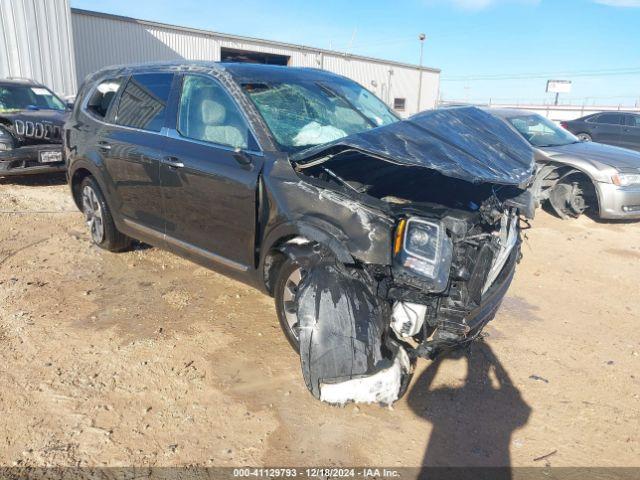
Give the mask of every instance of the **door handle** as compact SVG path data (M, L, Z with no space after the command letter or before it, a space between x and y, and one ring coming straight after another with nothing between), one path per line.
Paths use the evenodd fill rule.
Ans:
M164 163L170 168L175 169L182 168L184 167L184 163L180 161L177 157L175 157L169 156L171 157L167 157L164 159Z
M98 147L100 150L107 151L111 150L111 146L108 142L104 141L99 141L98 143Z

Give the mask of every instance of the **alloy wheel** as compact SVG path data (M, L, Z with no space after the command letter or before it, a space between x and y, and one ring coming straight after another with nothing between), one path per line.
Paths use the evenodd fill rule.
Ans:
M90 230L91 236L94 243L99 244L104 240L104 231L103 212L97 196L93 188L87 185L83 188L82 195L83 212L85 216L85 220Z
M301 269L297 268L290 274L285 283L283 294L283 305L285 318L289 328L296 340L299 340L299 327L298 323L296 298L298 287L302 279L303 273Z

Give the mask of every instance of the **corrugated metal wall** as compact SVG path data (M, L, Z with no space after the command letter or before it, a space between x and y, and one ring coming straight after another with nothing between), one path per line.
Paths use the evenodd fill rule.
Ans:
M286 44L223 35L198 30L181 28L144 21L72 9L72 22L75 41L75 56L79 83L87 75L105 66L126 63L171 60L199 60L220 61L220 47L263 52L290 56L290 66L299 66L323 68L353 79L374 92L389 104L393 106L393 98L406 98L406 110L401 115L410 115L417 111L417 96L419 73L417 68L393 62L389 62ZM439 70L423 70L421 109L434 108L438 100Z
M0 78L15 77L29 78L43 83L60 95L65 96L75 94L77 89L70 8L68 0L0 0Z

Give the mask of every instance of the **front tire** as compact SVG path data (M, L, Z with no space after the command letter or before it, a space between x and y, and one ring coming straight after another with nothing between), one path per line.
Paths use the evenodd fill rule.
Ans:
M85 216L85 221L89 229L92 242L99 247L112 252L119 252L128 249L131 245L132 240L128 237L117 230L112 215L99 186L96 181L92 176L88 176L82 182L80 187L82 211Z
M277 314L280 325L288 341L294 350L299 353L299 337L296 296L298 287L303 279L304 272L298 263L291 258L287 258L279 269L278 278L275 285L274 292Z

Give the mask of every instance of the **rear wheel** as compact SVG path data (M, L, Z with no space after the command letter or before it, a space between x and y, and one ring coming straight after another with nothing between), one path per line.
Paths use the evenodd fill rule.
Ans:
M131 239L117 230L110 211L107 205L103 195L94 177L88 176L82 182L80 187L82 211L91 236L92 242L101 248L114 252L118 252L129 248L131 244Z
M283 264L280 269L274 291L277 313L280 325L287 339L296 352L299 352L299 327L297 315L297 306L296 297L299 286L304 276L304 272L300 266L292 259L288 258Z
M576 136L582 141L586 142L590 142L592 141L592 137L588 133L584 133L578 133Z

